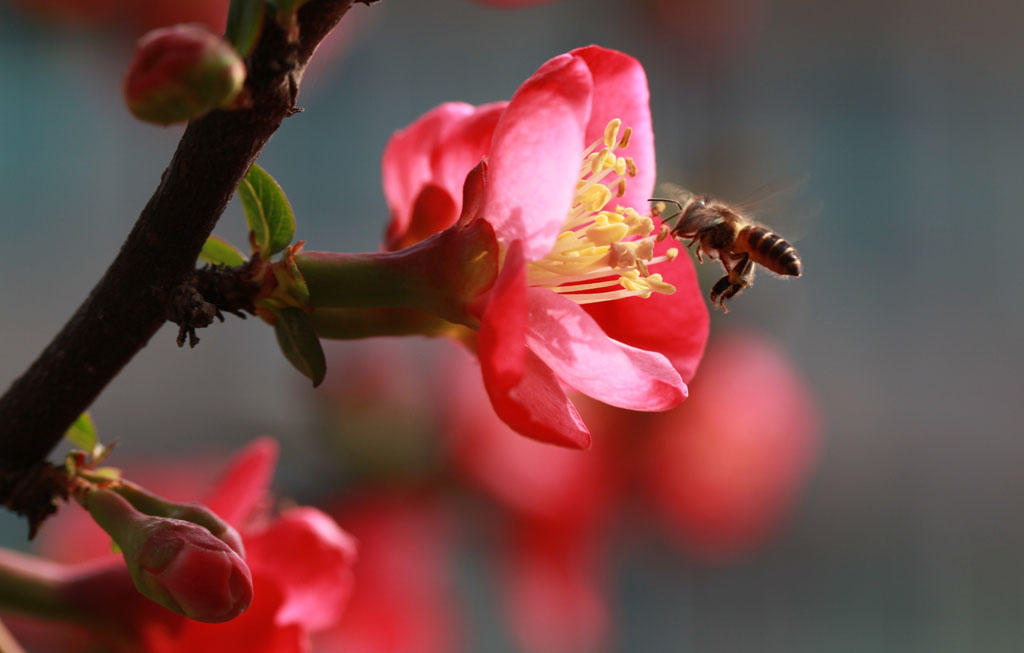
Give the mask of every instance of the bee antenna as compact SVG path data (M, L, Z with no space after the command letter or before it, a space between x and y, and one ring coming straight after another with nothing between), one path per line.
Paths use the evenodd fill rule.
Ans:
M682 205L679 201L673 199L665 198L660 198L654 197L648 199L648 202L665 202L675 204L679 209L676 213L672 215L662 219L663 222L667 222L679 216L683 213L684 209Z
M665 202L674 204L682 211L684 206L678 201L673 199L652 197L648 199L648 202Z

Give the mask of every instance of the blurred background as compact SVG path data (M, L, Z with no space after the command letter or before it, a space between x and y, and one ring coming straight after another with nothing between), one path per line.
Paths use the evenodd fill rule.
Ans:
M772 200L757 216L794 240L806 266L803 279L783 281L765 275L724 314L713 313L708 360L694 381L727 397L731 384L709 377L720 368L752 399L788 407L781 434L750 418L754 440L707 456L754 461L735 469L727 494L753 476L769 478L721 504L736 509L735 524L707 524L698 513L717 485L686 488L686 475L632 461L601 508L600 562L559 585L574 624L605 624L597 641L572 643L583 651L1024 651L1024 522L1021 513L1024 420L1019 404L1024 306L1016 256L1024 225L1018 216L1024 107L1024 7L1003 1L567 0L509 12L463 0L385 0L372 7L356 6L307 76L299 102L307 111L287 120L260 158L292 200L302 237L312 249L375 250L387 221L378 160L389 135L441 102L505 100L545 59L591 42L629 52L644 64L650 80L660 179L736 201L765 184L806 177L804 183ZM532 590L503 584L500 571L538 547L501 552L506 523L522 524L522 509L508 506L474 462L435 471L457 447L432 387L450 374L447 349L432 342L330 347L335 375L316 393L284 362L266 325L232 319L202 332L197 349L177 349L174 327L165 327L103 394L92 410L102 439L122 442L113 461L225 454L258 434L272 433L282 441L279 494L336 508L342 525L359 535L353 497L398 491L430 499L426 531L455 520L439 541L449 565L436 568L451 605L436 651L571 650L525 637L546 627L514 608ZM0 7L0 268L0 385L21 373L77 307L113 257L170 158L181 130L134 122L121 102L120 81L137 35L169 18L139 2L131 17L109 15L113 1L6 0ZM646 452L668 426L615 416L596 450L634 435ZM24 523L1 513L0 545L26 549ZM348 399L374 373L391 380L372 386L390 409ZM233 203L216 233L244 244L244 219ZM708 410L697 406L681 416L678 430L690 439ZM707 264L699 270L706 290L720 273ZM684 451L678 469L706 470ZM695 512L671 510L696 500Z

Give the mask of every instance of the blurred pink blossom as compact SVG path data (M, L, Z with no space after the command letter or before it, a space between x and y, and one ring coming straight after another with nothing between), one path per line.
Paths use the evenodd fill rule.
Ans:
M352 570L356 555L356 541L323 512L307 507L288 508L275 516L268 511L267 491L277 456L277 443L269 437L256 440L239 453L203 503L239 530L247 551L246 562L251 569L254 592L252 605L242 616L222 624L200 623L165 610L141 596L133 586L123 562L105 555L94 560L70 565L39 561L54 570L68 604L89 618L90 634L100 644L117 651L160 653L186 650L196 653L242 650L255 653L308 652L310 632L330 626L343 612L352 588ZM79 523L83 540L97 540L98 525ZM80 534L64 531L59 536L73 542ZM190 491L198 494L195 484Z
M457 619L451 578L453 571L450 559L452 544L451 520L445 507L428 495L416 495L399 491L386 491L349 501L333 512L360 541L360 559L355 571L355 591L342 619L335 627L316 636L318 650L352 653L448 653L458 649Z
M642 476L657 509L681 545L692 554L708 561L727 560L749 552L763 543L777 527L804 482L819 445L820 429L816 406L810 390L781 352L764 338L751 333L736 333L715 339L693 384L694 394L684 407L663 415L651 425L652 437Z
M746 333L715 339L692 386L694 395L681 409L650 415L616 410L594 402L581 403L582 412L595 429L595 444L588 452L562 449L516 437L483 400L483 390L473 382L473 360L468 354L452 355L445 378L445 431L450 435L451 459L465 481L488 496L501 510L504 603L513 632L527 652L602 650L611 634L608 600L601 576L613 526L624 518L629 501L640 495L652 506L650 514L685 552L705 562L724 562L749 553L764 543L791 507L817 450L818 430L816 408L809 390L789 363L766 339Z

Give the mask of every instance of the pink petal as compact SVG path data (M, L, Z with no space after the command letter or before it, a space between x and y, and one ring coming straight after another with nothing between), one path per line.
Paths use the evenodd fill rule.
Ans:
M457 201L457 216L461 211L461 201L465 181L468 174L490 151L494 130L509 102L501 101L476 107L473 113L446 125L439 142L431 157L432 180L438 185L448 190Z
M506 561L503 587L505 604L514 634L522 650L534 653L580 653L603 650L610 630L610 619L606 594L597 571L598 553L593 532L569 533L556 532L531 524L525 524L512 540L512 546Z
M557 377L526 348L527 318L527 299L526 274L520 240L511 243L502 269L492 289L490 299L482 317L482 323L477 340L477 350L484 383L497 415L507 424L521 434L544 442L577 448L590 447L590 435L580 416L562 389Z
M633 131L627 147L618 151L617 155L632 157L638 169L637 177L628 178L625 195L615 202L641 210L646 208L654 187L656 175L654 140L649 105L649 93L646 75L642 66L637 60L621 52L592 45L574 50L570 54L584 60L593 75L594 87L591 114L584 141L587 145L603 137L606 125L614 118L618 118Z
M628 298L610 302L594 303L585 306L585 310L594 318L609 337L637 348L661 353L667 357L686 383L692 379L703 354L709 333L709 314L702 292L698 284L695 268L689 256L684 251L672 262L660 264L652 270L662 274L665 281L677 287L673 295L655 294L648 299ZM677 241L666 240L656 246L656 252L660 254L670 247L681 247Z
M427 183L422 188L415 200L412 211L412 216L406 232L393 240L389 235L388 248L395 250L410 246L423 240L438 232L442 231L453 223L458 215L458 209L454 197L447 192L444 188L432 183Z
M349 653L449 653L465 649L459 645L459 613L452 587L453 525L446 506L421 488L414 494L377 491L357 500L349 499L336 515L360 541L360 559L355 568L355 593L339 625L317 638L317 651Z
M309 653L309 634L297 624L279 624L274 620L284 600L281 587L269 577L253 573L255 589L253 603L247 611L237 618L225 623L213 624L197 622L182 618L172 626L154 621L140 624L143 639L138 649L153 653L178 653L185 650L194 653L209 653L223 651L245 651L249 653Z
M616 489L612 470L601 448L605 443L598 441L586 452L553 447L521 437L497 417L480 382L477 363L470 354L459 348L452 348L452 354L445 359L444 433L449 436L452 459L466 477L511 512L530 518L563 525L594 523L613 508Z
M299 507L288 510L261 532L246 538L249 566L272 578L283 591L286 598L276 616L277 623L282 625L296 623L311 631L330 627L340 618L352 592L352 577L356 556L356 541L326 514L312 507Z
M564 382L573 388L609 405L636 410L653 411L665 410L679 404L686 396L686 386L667 358L658 353L639 349L609 338L594 319L571 300L545 289L532 288L527 291L529 310L529 324L527 334L527 346Z
M264 501L278 456L278 446L276 441L269 436L255 439L239 453L228 467L205 502L208 508L237 528L242 525L245 519Z
M593 84L590 72L582 59L568 55L562 55L546 63L518 89L495 128L489 162L489 178L485 218L492 223L502 242L523 240L526 260L538 260L548 253L564 222L572 200L584 145L584 130L589 119Z
M491 291L489 301L482 316L477 348L486 383L508 389L521 379L524 370L525 338L527 325L526 274L521 241L512 242L506 254L504 263Z
M515 431L524 436L546 443L578 449L588 449L591 443L590 433L578 412L563 390L558 378L534 353L525 349L523 376L515 386L509 387L489 382L485 372L484 383L496 414Z
M494 127L506 103L497 103L476 107L463 103L446 103L430 111L411 125L393 135L385 150L382 161L383 186L392 219L387 231L387 242L391 250L409 244L407 237L415 218L414 207L425 186L432 185L436 192L447 194L450 198L451 213L446 213L449 222L440 228L446 227L460 214L463 182L467 173L488 151ZM431 233L425 225L414 230L419 233ZM432 217L431 223L444 223L441 217Z

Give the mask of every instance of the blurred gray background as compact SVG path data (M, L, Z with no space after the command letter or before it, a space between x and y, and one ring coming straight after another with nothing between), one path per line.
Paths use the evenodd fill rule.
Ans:
M1024 164L1024 7L996 0L821 0L568 0L517 12L495 11L464 0L387 0L352 11L359 24L343 52L314 70L299 101L307 110L285 122L260 161L282 183L296 211L300 236L316 249L374 250L387 218L378 165L388 136L440 102L505 100L539 63L588 42L624 50L642 60L650 79L660 178L732 200L764 184L808 175L781 212L759 216L784 233L791 223L807 272L798 282L764 278L712 326L752 325L780 341L816 391L825 420L825 442L817 468L782 535L751 559L726 568L701 568L652 543L617 569L618 651L1024 651L1024 422L1020 400L1024 313L1018 257L1024 230L1019 214ZM123 34L43 25L0 5L0 384L6 386L32 361L99 278L155 186L181 132L133 122L120 100L120 81L132 44ZM102 395L92 411L103 436L149 452L183 454L213 441L225 450L267 431L303 443L304 384L277 353L271 330L256 321L229 322L204 331L197 349L178 349L167 326ZM295 445L285 450L283 486L303 487L303 461L316 454ZM24 525L5 513L0 515L0 544L23 547ZM244 243L242 211L233 204L216 233ZM484 638L474 650L510 650Z

